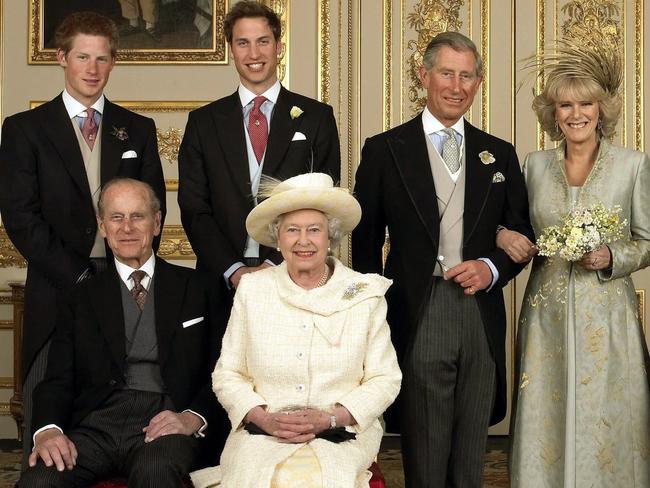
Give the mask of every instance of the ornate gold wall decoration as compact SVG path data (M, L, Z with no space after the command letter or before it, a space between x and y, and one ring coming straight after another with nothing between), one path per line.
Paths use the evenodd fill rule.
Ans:
M289 83L288 68L289 60L289 47L290 43L289 34L289 0L263 0L260 2L268 6L279 16L281 23L281 27L282 33L281 40L283 47L280 57L277 69L278 71L278 79L287 87Z
M409 84L408 97L411 103L411 110L416 113L426 105L426 97L420 95L420 83L418 71L422 63L424 51L428 43L435 35L445 31L458 31L462 25L460 18L460 9L464 4L464 0L421 0L407 17L407 25L417 32L417 40L410 40L406 46L412 52L407 60Z
M171 164L177 163L179 150L182 139L183 133L180 129L171 127L165 132L158 128L156 129L159 154L161 158L166 160Z
M319 0L318 11L319 40L318 47L318 99L325 103L330 103L330 48L331 44L330 17L330 0Z
M179 260L190 260L197 259L189 242L182 226L180 225L166 225L163 229L162 236L159 249L157 254L164 259Z
M577 40L586 45L593 44L593 33L598 32L602 34L604 40L611 49L620 49L623 44L620 26L620 15L619 0L571 0L560 9L567 17L562 26L561 32L564 38ZM597 42L601 42L600 35Z
M645 289L637 289L636 294L638 302L638 308L637 310L639 318L640 324L645 335L646 331L645 308Z
M4 227L0 225L0 268L7 268L11 267L24 268L27 266L25 259L20 255L11 242Z

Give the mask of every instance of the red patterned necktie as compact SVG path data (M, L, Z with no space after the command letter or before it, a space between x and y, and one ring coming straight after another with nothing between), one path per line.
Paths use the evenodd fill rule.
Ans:
M134 285L130 292L139 308L142 312L147 296L147 291L144 287L141 282L146 275L145 271L137 270L132 272L130 276L133 279Z
M266 101L266 98L262 96L256 96L253 101L254 103L253 108L249 114L248 127L248 131L252 147L258 163L259 165L261 163L266 147L268 139L268 125L267 120L264 114L260 109L262 104Z
M97 135L98 127L94 119L95 109L89 107L86 111L87 115L84 120L81 132L87 144L92 151Z

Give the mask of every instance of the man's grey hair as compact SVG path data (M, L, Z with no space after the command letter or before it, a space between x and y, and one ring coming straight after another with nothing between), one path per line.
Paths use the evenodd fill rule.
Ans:
M148 183L136 179L121 177L111 179L111 180L104 185L99 196L97 213L100 218L102 218L105 205L105 194L111 187L125 184L142 188L147 194L150 207L153 215L160 211L161 203L153 189Z
M328 237L330 241L330 248L337 248L344 235L341 222L339 219L330 216L326 214L324 214L328 222ZM279 229L284 213L274 219L268 226L268 237L277 245L279 238Z
M483 77L483 64L482 59L473 41L461 33L452 31L447 31L439 34L432 39L427 46L423 56L423 66L428 72L436 65L437 55L441 48L448 47L456 51L469 51L473 53L475 58L475 74L479 77Z

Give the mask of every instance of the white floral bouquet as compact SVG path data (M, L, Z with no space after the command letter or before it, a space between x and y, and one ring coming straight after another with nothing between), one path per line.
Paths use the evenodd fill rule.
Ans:
M603 245L613 242L623 236L623 230L627 224L627 220L620 219L621 206L615 206L610 209L599 203L586 208L578 206L563 217L560 225L549 226L542 231L542 235L537 238L537 247L540 255L550 257L556 255L565 260L572 262L580 260L585 253L596 250Z

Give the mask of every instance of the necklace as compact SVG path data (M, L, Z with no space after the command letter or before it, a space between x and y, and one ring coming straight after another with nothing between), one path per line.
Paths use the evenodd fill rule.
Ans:
M325 271L318 282L315 287L322 287L327 281L329 277L329 271L330 273L329 267L326 263L325 270Z

